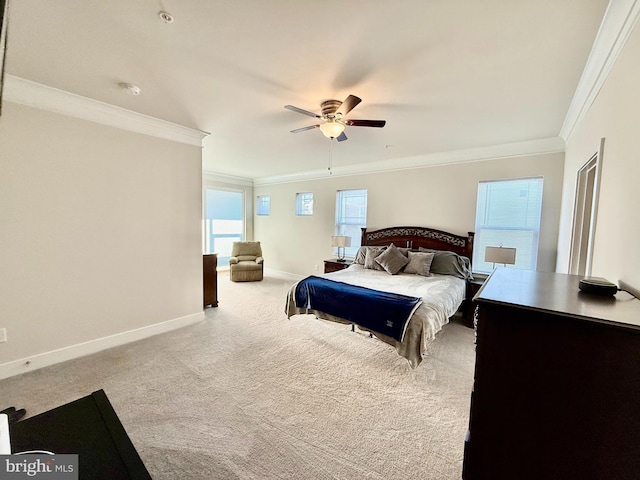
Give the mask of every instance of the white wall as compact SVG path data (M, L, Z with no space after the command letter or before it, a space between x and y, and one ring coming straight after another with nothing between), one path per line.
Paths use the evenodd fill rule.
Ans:
M640 234L640 217L637 212L640 201L640 133L638 129L640 116L640 29L636 26L597 97L584 119L576 128L567 143L561 225L558 245L559 251L557 269L563 272L568 272L572 220L577 170L597 151L601 137L605 140L597 222L595 236L592 275L604 277L613 282L621 280L640 290L640 250L637 245Z
M538 270L555 271L556 251L563 173L564 155L560 153L501 159L352 176L333 177L329 176L325 179L273 185L258 185L254 187L254 196L271 195L271 216L254 216L254 238L262 242L265 268L300 275L314 274L316 264L322 272L323 260L334 257L330 241L335 229L335 197L338 189L368 188L368 212L367 227L372 228L406 225L411 226L428 226L464 235L475 228L475 211L478 181L483 180L517 178L543 175L544 189L540 248ZM295 195L300 192L314 192L314 216L306 217L295 217Z
M104 126L71 117L5 102L0 123L0 328L7 328L9 342L0 344L0 367L10 364L17 368L30 358L33 367L39 366L35 356L85 345L75 352L92 349L85 344L109 337L111 344L119 342L114 336L170 321L202 319L201 199L201 148Z

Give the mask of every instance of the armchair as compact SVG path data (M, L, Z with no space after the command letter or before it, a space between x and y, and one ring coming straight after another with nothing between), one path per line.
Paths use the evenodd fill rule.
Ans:
M232 248L232 255L229 260L230 274L230 279L235 282L254 281L261 281L263 278L263 260L260 242L234 242Z

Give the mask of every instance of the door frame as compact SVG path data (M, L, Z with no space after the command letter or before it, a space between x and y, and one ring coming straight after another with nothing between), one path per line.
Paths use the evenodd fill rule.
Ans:
M577 275L590 276L592 268L595 236L599 198L605 138L601 138L598 151L577 171L570 253L569 258L569 273Z

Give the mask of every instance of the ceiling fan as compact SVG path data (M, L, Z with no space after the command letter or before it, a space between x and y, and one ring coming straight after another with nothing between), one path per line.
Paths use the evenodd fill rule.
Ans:
M321 123L300 128L291 131L291 133L297 133L317 128L319 128L326 137L331 139L335 138L339 141L347 140L347 136L344 132L346 126L357 126L383 128L387 122L383 120L359 120L345 119L344 117L363 100L358 97L350 94L343 102L336 100L327 100L321 103L321 114L317 114L291 105L284 105L286 109L316 118L321 119Z

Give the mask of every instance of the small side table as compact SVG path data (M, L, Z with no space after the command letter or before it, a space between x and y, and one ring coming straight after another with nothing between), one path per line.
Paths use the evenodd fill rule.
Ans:
M345 269L349 267L354 261L350 260L340 261L336 259L331 259L327 260L324 260L324 273L329 273Z

